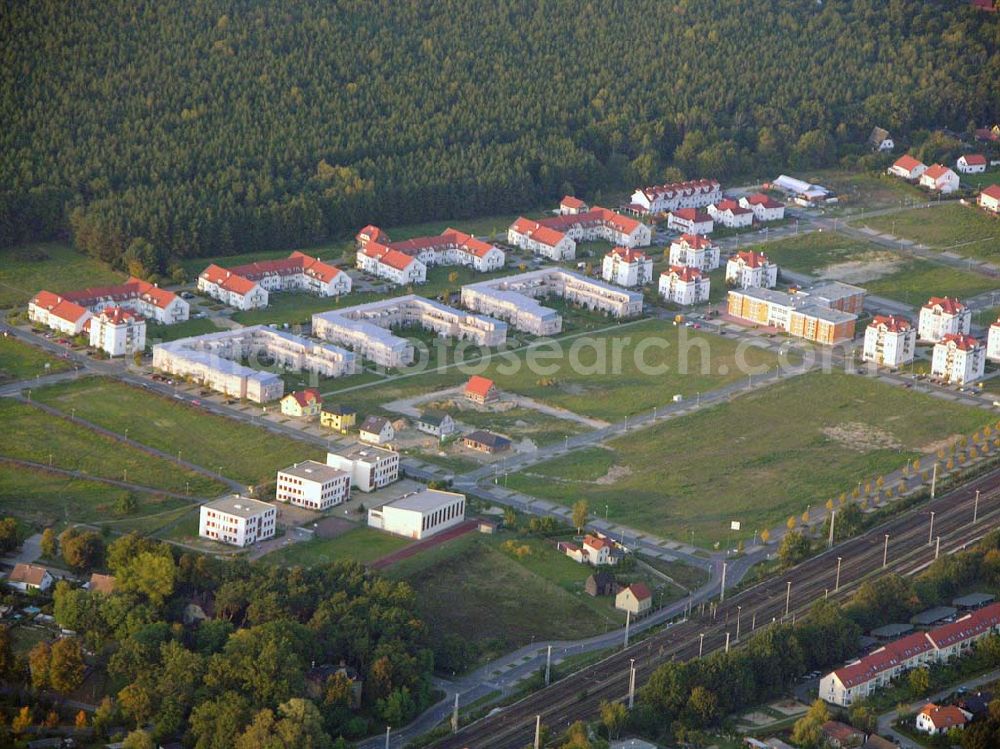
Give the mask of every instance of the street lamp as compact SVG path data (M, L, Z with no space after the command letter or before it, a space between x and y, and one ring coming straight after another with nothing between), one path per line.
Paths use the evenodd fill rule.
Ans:
M834 592L839 592L840 578L841 571L842 557L838 556L837 559L837 565L836 578Z
M790 593L792 584L791 581L787 581L786 596L785 618L789 615L790 606Z
M884 536L884 540L883 565L884 569L887 565L887 558L888 544L890 535L887 532Z
M740 637L740 629L741 615L742 605L737 605L737 611L736 634L735 638L738 643Z

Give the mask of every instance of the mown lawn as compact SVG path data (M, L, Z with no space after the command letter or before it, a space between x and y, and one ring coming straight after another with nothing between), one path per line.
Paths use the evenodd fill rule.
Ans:
M0 250L0 308L7 308L26 304L30 298L40 290L44 289L55 292L63 292L91 286L111 284L123 282L127 276L113 270L103 263L77 252L67 245L55 242L24 245Z
M971 186L978 190L980 190L993 184L1000 184L1000 166L988 168L985 172L978 174L959 174L960 180L963 187L967 186Z
M136 493L98 482L81 479L69 479L61 475L27 469L0 462L0 514L15 515L42 528L64 520L86 523L114 520L110 527L123 532L142 526L144 517L191 506L182 499L167 498L156 494ZM127 515L116 515L115 510L121 500L131 494L136 503L135 511Z
M474 372L494 379L500 388L585 415L611 421L670 402L675 393L688 397L746 378L745 367L755 367L754 375L776 366L777 356L754 346L742 347L735 339L717 336L657 319L612 327L609 331L539 345L529 351L494 355L487 363L407 374L337 395L339 387L324 393L330 400L350 402L363 414L377 412L385 402L460 385Z
M140 485L184 493L189 486L192 496L213 496L226 490L224 485L200 474L184 470L168 460L153 456L66 419L52 416L31 405L4 398L0 403L0 421L5 427L0 433L0 455L82 472L97 477L126 481Z
M69 369L69 364L66 360L60 359L11 336L0 337L0 382L8 380L22 380L41 375L51 374Z
M585 498L594 512L602 515L606 504L611 520L680 540L689 540L693 530L696 544L712 544L728 537L730 521L741 520L743 537L777 524L856 486L858 482L886 474L950 436L969 434L995 419L995 415L858 376L816 373L803 375L723 404L622 436L601 447L576 451L508 477L508 487L566 505Z
M947 250L967 257L995 261L1000 257L1000 221L972 205L964 206L956 202L944 205L901 212L857 221L857 225L865 225L882 232L895 232L896 236L911 240L939 250Z
M111 380L92 378L69 383L64 383L33 391L32 397L68 413L75 407L77 416L119 433L128 428L130 438L174 455L180 452L181 457L214 471L220 468L223 475L249 485L273 481L277 470L292 463L308 459L325 460L325 453L315 446L290 438L273 434L262 428L210 413L195 407Z
M317 538L307 541L291 544L267 555L263 559L273 564L284 566L300 566L309 567L344 560L355 561L364 564L370 563L412 544L411 540L364 526L360 526L341 535L329 539Z
M165 325L153 323L147 323L147 350L157 343L166 342L192 336L202 335L208 333L217 332L221 330L208 318L197 318L171 325Z

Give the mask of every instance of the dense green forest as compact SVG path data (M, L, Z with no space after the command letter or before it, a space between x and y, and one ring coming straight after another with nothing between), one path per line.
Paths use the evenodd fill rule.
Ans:
M891 129L897 138L918 129L945 126L960 130L997 116L1000 19L973 12L964 1L910 3L905 0L669 0L510 0L500 3L471 0L163 0L159 2L10 0L0 18L0 247L69 232L82 250L112 261L163 271L176 258L306 245L353 230L369 221L389 223L520 210L570 191L586 195L679 175L727 177L757 170L804 169L863 154L863 139L875 123Z

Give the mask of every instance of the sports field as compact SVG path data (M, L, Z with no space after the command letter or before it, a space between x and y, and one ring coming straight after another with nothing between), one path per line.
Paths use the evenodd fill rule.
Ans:
M617 438L606 446L579 450L508 477L508 487L568 506L582 497L599 515L606 505L610 520L681 540L709 544L726 539L731 520L741 521L744 535L782 523L788 517L855 488L858 482L889 473L911 458L933 449L954 435L966 435L995 420L995 415L855 375L813 373L795 378L723 404Z

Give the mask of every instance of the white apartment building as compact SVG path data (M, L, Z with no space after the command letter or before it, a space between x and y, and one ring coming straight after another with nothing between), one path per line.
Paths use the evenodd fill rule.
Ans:
M66 335L73 336L82 333L93 315L88 309L61 296L47 291L41 291L30 300L28 307L29 320Z
M106 308L89 320L89 336L90 346L104 351L112 357L131 355L145 350L146 340L146 321L140 316L124 308L116 306Z
M374 243L356 253L356 263L358 268L377 277L386 279L397 285L402 286L426 282L426 265L417 258L381 245Z
M949 168L938 163L927 168L919 178L919 185L928 189L946 194L953 192L959 189L959 178L957 174Z
M719 267L720 263L720 248L707 237L691 234L683 234L680 238L673 240L670 246L669 257L669 265L674 266L692 267L707 273Z
M232 397L242 398L261 403L280 398L284 392L284 383L278 374L244 365L242 361L298 372L312 372L327 377L337 377L354 373L356 366L355 354L342 348L260 325L180 339L153 346L153 367L169 374L191 378L202 385Z
M276 532L276 508L268 503L234 494L202 505L200 509L199 536L235 546L244 547L273 537Z
M987 350L986 357L991 361L1000 362L1000 318L989 326L987 340Z
M708 235L714 231L714 222L710 214L694 208L682 208L669 212L666 228L686 234L699 235Z
M755 219L760 222L768 222L782 220L784 217L785 205L779 202L762 193L756 193L751 195L742 197L739 201L740 206L752 211Z
M684 306L708 302L710 290L710 278L695 267L675 266L668 271L663 272L660 276L658 289L660 297L669 302Z
M602 266L602 276L605 281L628 288L643 286L652 280L653 259L641 251L622 247L616 247L604 256Z
M285 502L311 510L323 511L349 500L351 473L310 459L284 469L277 472L276 497L278 501Z
M507 324L496 319L459 310L431 299L415 295L407 295L342 309L314 314L312 318L312 332L314 336L352 349L356 355L384 367L398 368L413 363L415 353L412 342L391 332L391 328L418 327L455 340L469 340L481 346L491 347L500 346L506 341Z
M981 379L984 373L986 348L974 338L964 334L948 334L934 346L931 371L932 376L938 377L950 384L965 385Z
M302 291L322 296L337 296L351 292L352 284L350 276L334 266L296 250L288 258L260 261L227 269L213 264L200 274L198 280L198 289L204 293L239 309L248 309L266 307L269 301L269 293L277 291Z
M685 208L703 208L722 199L721 184L715 179L702 179L689 181L649 186L636 189L631 196L629 209L637 213L653 214L670 212Z
M189 320L190 304L178 295L135 277L130 277L124 284L102 287L92 287L60 294L42 291L29 301L29 319L68 334L79 333L89 316L81 314L80 308L94 315L109 307L117 306L140 315L148 320L167 325Z
M536 335L551 335L561 330L562 318L556 311L543 306L536 300L549 296L556 296L591 310L601 311L613 317L623 318L641 315L643 306L642 293L621 288L560 268L544 268L539 270L462 286L461 303L468 309L504 320L517 329Z
M522 217L517 219L508 229L507 239L510 244L517 247L528 250L549 260L557 262L575 259L576 241L562 232L544 225L537 221L528 219Z
M231 271L213 264L205 269L198 277L198 290L220 301L228 306L241 310L248 310L268 307L269 294L259 283L235 274Z
M370 492L388 485L399 479L399 454L389 449L366 445L356 445L338 453L327 453L327 465L348 473L351 478L351 486L365 492Z
M380 276L379 263L385 263L386 250L392 250L417 259L426 267L438 265L458 265L470 267L480 272L489 272L501 269L505 263L505 254L501 248L450 227L437 236L423 236L393 243L386 233L376 226L368 225L355 236L358 252L357 264L359 268Z
M866 329L863 350L863 360L891 368L896 368L913 361L916 347L916 330L908 320L891 316L875 316Z
M752 251L740 251L730 257L727 263L725 277L727 282L740 289L755 288L772 288L777 284L778 266L771 263L765 254Z
M751 209L741 206L737 201L725 199L708 206L708 212L715 222L729 228L743 228L750 227L753 222L754 214Z
M932 297L921 309L918 320L918 336L920 340L934 342L942 340L946 335L955 334L969 334L972 314L970 309L957 299L946 297Z
M465 521L465 495L456 493L428 489L424 489L392 501L378 508L371 508L368 513L368 526L416 540L427 538Z
M555 216L535 221L519 217L508 229L508 243L556 261L569 260L575 257L576 242L602 240L627 248L644 247L651 243L652 235L650 228L641 222L599 206L594 206L583 212L560 213ZM572 240L572 244L565 242L566 238Z

